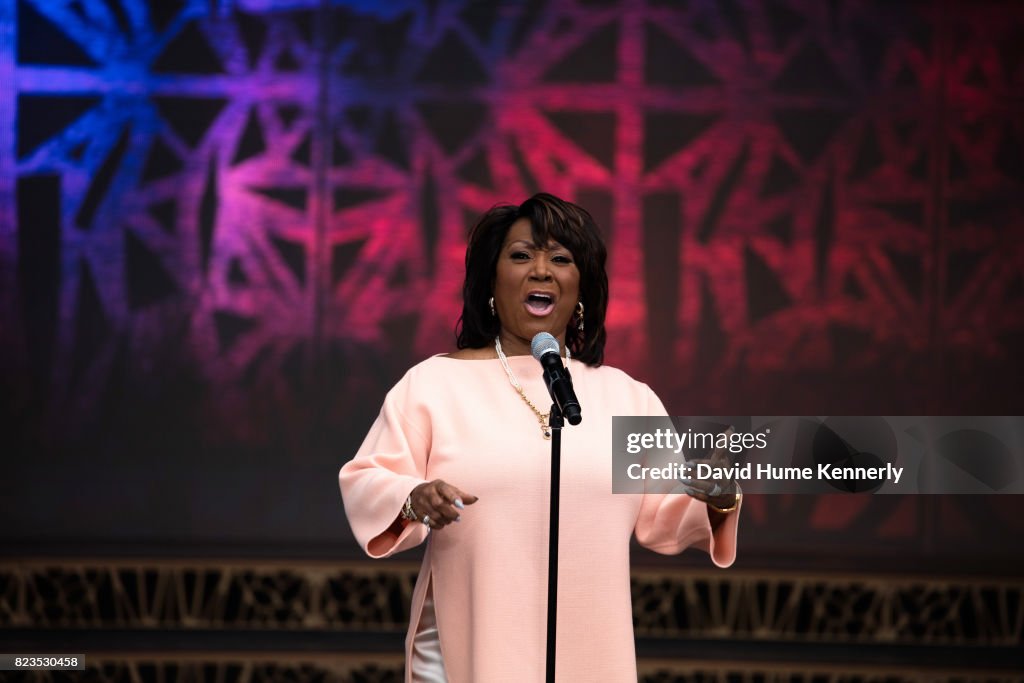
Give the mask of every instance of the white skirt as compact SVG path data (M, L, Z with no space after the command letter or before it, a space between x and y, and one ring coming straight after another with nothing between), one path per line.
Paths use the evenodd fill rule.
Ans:
M428 587L422 610L413 641L412 656L410 665L412 682L417 683L447 683L447 676L442 657L440 644L434 609L431 581Z

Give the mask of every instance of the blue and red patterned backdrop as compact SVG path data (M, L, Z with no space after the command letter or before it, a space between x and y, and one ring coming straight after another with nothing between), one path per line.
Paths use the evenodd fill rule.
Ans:
M651 383L675 414L1022 414L1020 350L1024 336L1024 5L994 1L887 2L860 0L528 0L524 2L279 0L3 0L0 4L0 344L5 462L3 537L22 543L110 542L346 545L334 471L356 448L391 383L417 359L452 348L467 227L484 209L544 190L575 200L595 213L610 246L609 362ZM839 498L751 500L744 546L766 557L824 547L843 555L940 555L954 545L981 555L1017 552L1001 541L1022 528L1016 498Z

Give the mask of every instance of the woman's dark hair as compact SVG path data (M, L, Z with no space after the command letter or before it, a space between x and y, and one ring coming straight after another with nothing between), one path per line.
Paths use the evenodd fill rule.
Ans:
M584 334L580 335L573 319L567 327L566 343L575 358L591 366L601 366L606 339L605 320L608 301L608 280L605 268L607 252L597 225L591 215L581 207L546 193L539 193L519 205L497 205L481 217L470 233L465 259L466 273L463 289L463 310L456 328L457 348L480 348L492 344L500 329L500 322L490 312L489 300L493 293L498 257L512 223L521 218L530 220L533 243L544 246L553 240L570 250L580 274L580 298L584 305Z

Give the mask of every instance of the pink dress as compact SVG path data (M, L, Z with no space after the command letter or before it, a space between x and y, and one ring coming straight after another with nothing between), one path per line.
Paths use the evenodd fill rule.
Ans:
M340 470L340 484L346 513L357 540L372 558L386 557L429 540L413 598L410 629L406 642L407 680L412 640L431 581L440 645L449 682L543 681L545 672L546 594L550 443L542 437L537 418L513 388L499 360L461 360L437 355L413 367L387 395L380 414L355 457ZM665 408L648 386L611 367L592 368L573 360L570 371L583 411L583 424L563 429L556 679L560 681L637 681L630 589L629 550L633 533L644 547L669 555L692 546L708 551L715 565L726 567L735 560L738 511L730 514L713 535L704 504L684 494L612 494L611 452L613 415L665 415ZM388 531L415 485L439 478L480 499L462 513L462 521L429 533L424 525L410 522L398 536ZM508 361L531 401L545 412L550 404L537 361L529 356L513 356Z

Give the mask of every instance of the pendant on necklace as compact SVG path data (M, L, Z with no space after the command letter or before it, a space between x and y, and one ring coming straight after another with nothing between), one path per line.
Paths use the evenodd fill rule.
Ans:
M542 416L541 427L542 432L544 440L550 440L552 436L552 430L549 424L549 416Z

